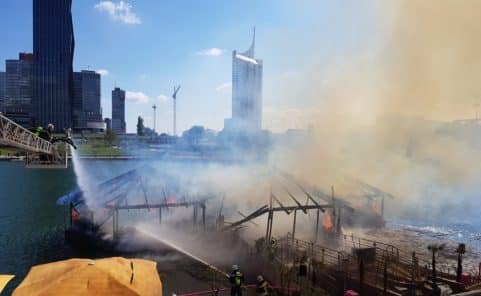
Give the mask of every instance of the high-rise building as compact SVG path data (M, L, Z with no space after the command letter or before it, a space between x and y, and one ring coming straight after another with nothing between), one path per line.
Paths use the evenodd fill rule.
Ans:
M33 54L29 53L20 53L18 59L14 60L15 59L6 60L5 87L3 106L5 115L14 121L26 127L30 127L32 124L32 99L33 95L32 82Z
M262 78L263 64L262 60L254 58L255 46L255 28L251 47L246 52L238 52L234 50L232 56L232 118L225 121L225 128L232 131L253 132L257 132L261 130L262 126Z
M101 129L106 126L102 119L101 100L101 93L100 89L101 81L101 76L94 71L84 70L80 72L74 72L74 85L73 108L73 128L77 130L94 129Z
M125 91L117 87L112 91L112 117L111 119L112 131L117 134L122 134L126 133L125 112Z
M4 72L0 72L0 112L4 113L4 104L5 86L5 79L6 73Z
M74 36L71 10L72 0L33 0L33 41L34 55L33 78L33 95L34 117L37 125L43 125L52 123L59 129L72 126L73 72L74 42Z

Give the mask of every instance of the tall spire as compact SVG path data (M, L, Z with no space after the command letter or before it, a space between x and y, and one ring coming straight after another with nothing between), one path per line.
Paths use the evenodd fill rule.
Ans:
M251 58L254 58L255 50L255 25L253 28L253 37L251 45L249 49L245 52L242 54L244 55Z

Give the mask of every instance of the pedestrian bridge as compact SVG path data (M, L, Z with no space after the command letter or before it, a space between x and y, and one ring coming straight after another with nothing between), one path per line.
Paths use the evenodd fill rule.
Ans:
M5 147L12 148L17 151L26 152L25 163L27 168L67 168L67 155L68 149L65 144L60 144L66 147L62 153L60 153L59 147L51 142L41 138L32 132L16 123L0 113L0 147Z

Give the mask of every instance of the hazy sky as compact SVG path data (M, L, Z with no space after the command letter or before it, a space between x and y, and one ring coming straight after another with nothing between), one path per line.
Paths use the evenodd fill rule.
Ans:
M231 117L231 57L233 48L243 51L249 47L252 36L252 27L257 26L256 57L264 60L263 126L274 131L303 127L307 124L303 119L305 112L311 112L312 102L319 99L311 96L308 74L313 68L323 67L334 58L342 59L343 55L363 47L376 32L376 26L369 1L313 1L255 0L233 1L222 0L208 1L194 0L172 1L144 0L116 1L73 0L74 29L76 43L74 63L74 70L90 69L102 71L102 104L104 117L111 117L111 91L115 85L127 90L126 118L128 131L134 133L137 115L143 116L147 125L152 125L152 105L157 104L157 131L172 132L172 102L170 97L174 83L182 86L178 96L178 130L182 131L197 123L216 130L222 129L224 118ZM32 52L32 0L1 0L0 5L0 60L17 57L18 52Z

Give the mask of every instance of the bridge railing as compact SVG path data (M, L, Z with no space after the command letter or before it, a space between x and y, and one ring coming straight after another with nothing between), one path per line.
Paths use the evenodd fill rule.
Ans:
M37 136L32 132L9 119L2 114L0 114L0 145L12 147L29 152L34 153L53 154L53 144L48 141L41 138Z
M288 233L285 237L279 239L279 244L287 253L289 257L295 256L299 257L300 256L305 255L310 258L314 259L321 264L330 266L335 268L339 270L342 268L343 262L349 256L347 253L329 248L315 243L298 239L292 239L292 234Z

